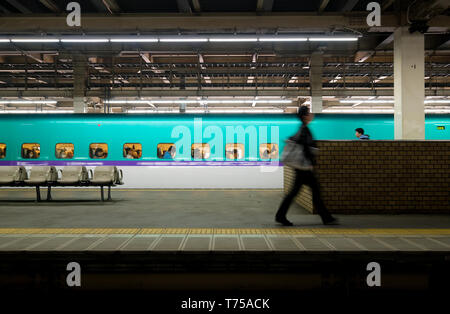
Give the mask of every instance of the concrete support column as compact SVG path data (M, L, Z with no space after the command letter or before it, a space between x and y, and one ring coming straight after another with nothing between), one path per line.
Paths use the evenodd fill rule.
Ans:
M72 55L73 67L73 75L74 79L73 88L73 105L75 113L83 113L87 112L87 107L85 101L85 94L87 74L87 67L88 65L86 57L81 55Z
M322 84L323 62L323 56L322 52L315 52L311 54L310 63L310 74L309 78L310 82L310 90L312 99L311 100L311 112L318 113L322 112L322 106L323 108L322 99Z
M394 111L394 117L395 139L425 139L425 125L424 102L425 93L424 74L424 60L425 56L424 45L424 35L417 32L410 34L407 27L399 27L394 34L394 96L395 100Z

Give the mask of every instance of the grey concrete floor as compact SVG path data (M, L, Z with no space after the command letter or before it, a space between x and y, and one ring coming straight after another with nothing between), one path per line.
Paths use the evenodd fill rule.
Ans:
M283 195L281 190L247 190L243 191L233 190L147 190L116 190L112 191L113 201L101 203L98 190L75 189L65 190L57 189L52 192L53 202L35 203L35 191L31 189L17 190L0 189L0 228L153 228L157 227L172 228L271 228L281 226L274 222L274 215ZM340 220L340 225L332 228L450 228L450 215L336 215ZM287 217L298 227L311 228L323 227L319 217L309 213L293 202ZM44 188L41 195L45 197Z

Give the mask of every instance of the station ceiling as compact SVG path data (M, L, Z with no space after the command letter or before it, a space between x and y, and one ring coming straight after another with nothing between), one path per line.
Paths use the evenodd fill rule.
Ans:
M196 0L79 0L82 12L82 27L68 27L65 22L69 0L3 0L0 4L0 38L43 38L71 36L93 36L109 38L113 36L179 36L185 38L196 36L356 36L359 40L348 42L322 41L318 42L187 42L169 43L165 42L77 43L46 43L0 42L0 98L53 97L66 107L73 97L76 65L85 64L84 94L92 104L114 97L187 97L280 96L303 102L310 94L309 83L310 55L319 51L324 55L323 83L324 95L345 97L354 96L393 96L393 32L400 26L425 26L425 30L426 94L430 96L450 96L450 11L448 1L436 0L415 1L389 0L379 1L382 12L382 27L369 27L366 22L368 0L322 0L300 1L278 0L236 0L218 1Z

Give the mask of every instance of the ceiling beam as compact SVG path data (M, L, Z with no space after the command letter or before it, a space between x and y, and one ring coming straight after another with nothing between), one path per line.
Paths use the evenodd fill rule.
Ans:
M145 63L153 63L153 57L148 53L140 53L141 58L142 58Z
M353 9L359 1L360 0L348 0L344 2L344 4L340 10L342 12L348 12L353 10Z
M27 7L23 5L17 0L6 0L9 4L21 12L21 13L28 14L32 13L32 11L27 8Z
M3 13L9 14L12 12L3 6L1 4L0 6L0 11L4 12Z
M195 12L201 12L201 8L199 0L192 0L192 2L194 9Z
M375 48L375 50L383 50L390 44L394 41L394 33L393 33L390 35L378 44Z
M177 0L177 3L178 9L180 13L192 13L192 9L191 8L188 0Z
M58 5L52 0L40 0L40 2L50 10L55 13L59 13L63 11L58 7Z
M140 93L141 97L196 97L207 96L211 97L230 96L278 96L282 95L288 97L305 97L310 96L310 92L307 88L303 90L291 89L256 90L254 89L245 90L239 89L213 89L191 90L163 89L154 90L148 89L143 89ZM54 88L42 88L38 89L29 87L27 90L23 89L0 89L0 97L60 97L68 99L72 99L73 95L72 89ZM392 88L388 89L345 89L323 89L323 96L335 96L339 97L350 96L394 96L394 91ZM120 88L112 88L110 97L136 97L136 90L124 90ZM450 96L450 90L446 89L425 89L425 96ZM98 89L91 89L86 91L86 97L105 97L104 90Z
M329 2L329 0L321 0L319 4L318 11L319 13L320 11L320 13L324 11L324 10L327 6Z
M377 52L375 51L386 50L387 46L393 42L394 40L394 33L393 33L387 37L378 44L377 45L374 50L361 52L362 51L358 51L355 55L355 62L363 62L374 55ZM388 49L391 50L393 49Z
M257 6L256 10L259 12L271 12L273 7L274 0L258 0L257 2Z
M208 31L215 32L232 29L238 32L244 31L248 33L265 30L282 29L301 32L328 31L332 27L338 25L352 25L352 28L366 30L372 28L367 25L364 13L349 16L340 14L324 15L299 14L285 15L272 14L268 15L242 14L236 15L223 13L219 15L209 14L181 16L177 14L123 14L115 16L98 14L83 17L83 32L125 33L134 32L138 29L142 32L154 32L160 30ZM70 32L74 30L67 25L65 16L29 16L25 17L3 16L0 20L0 33L36 32L37 28L42 32ZM383 32L388 28L392 31L399 26L398 18L393 14L382 15L383 25ZM449 28L450 22L450 16L439 16L430 21L430 27L439 26ZM380 31L373 28L373 32Z
M101 12L108 12L112 14L116 13L120 13L121 10L116 1L117 0L91 0L92 4Z
M104 5L107 7L108 11L112 14L116 13L120 13L121 11L120 7L119 6L116 1L117 0L103 0Z
M450 39L441 44L435 49L437 50L446 50L450 49Z
M381 8L382 12L386 10L393 4L395 0L384 0L382 3Z

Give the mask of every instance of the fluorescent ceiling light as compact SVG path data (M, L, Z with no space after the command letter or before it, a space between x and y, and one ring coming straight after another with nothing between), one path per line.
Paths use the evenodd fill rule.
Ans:
M6 39L2 38L4 39L0 39L0 42L10 42L10 39Z
M356 37L309 37L308 40L311 41L356 41L359 39Z
M111 38L110 41L113 42L158 42L158 38L151 38L137 37L135 38Z
M57 102L58 101L52 100L0 100L0 104L56 104Z
M337 109L323 109L322 112L327 113L394 113L394 109L354 109L350 107L350 108L343 109L345 108Z
M208 40L207 38L203 38L193 37L192 38L186 37L183 37L179 38L160 38L160 42L207 42Z
M214 38L209 38L209 41L212 42L255 42L259 39L255 37L212 37Z
M307 38L305 37L279 37L273 36L271 37L259 37L259 41L264 42L298 42L307 41Z
M351 100L340 100L340 103L348 103L352 104L359 103L393 103L396 101L387 99L385 100L372 100L362 99L356 100L358 99L353 99Z
M389 99L384 99L386 100L380 99L375 100L355 99L347 99L345 100L340 100L340 103L347 103L351 104L358 103L375 103L373 104L380 103L395 103L395 100ZM450 99L434 99L430 100L425 100L424 103L427 104L433 103L440 104L450 104Z
M450 113L450 109L425 109L425 113Z
M3 110L5 111L0 111L0 114L15 114L28 113L37 114L56 113L74 113L74 111L72 110L46 110L42 111L28 110Z
M282 113L285 111L282 109L216 109L212 108L204 109L191 109L187 108L185 113L201 113L199 114L208 113ZM170 113L179 113L179 110L157 109L159 110L128 110L127 113L147 113L151 114Z
M109 42L109 39L105 38L63 38L62 37L61 42L66 43L100 43Z
M50 43L59 42L59 39L55 38L12 38L11 40L12 42L23 43L45 43L49 42Z
M450 99L437 99L433 100L425 100L424 103L427 104L431 103L446 104L450 104Z
M148 103L157 104L236 104L247 103L251 104L256 103L281 104L288 104L292 103L292 100L288 100L284 99L276 100L272 99L266 100L247 100L249 99L241 100L232 99L228 100L176 100L153 99L149 100L106 100L105 103L110 104L150 104Z

